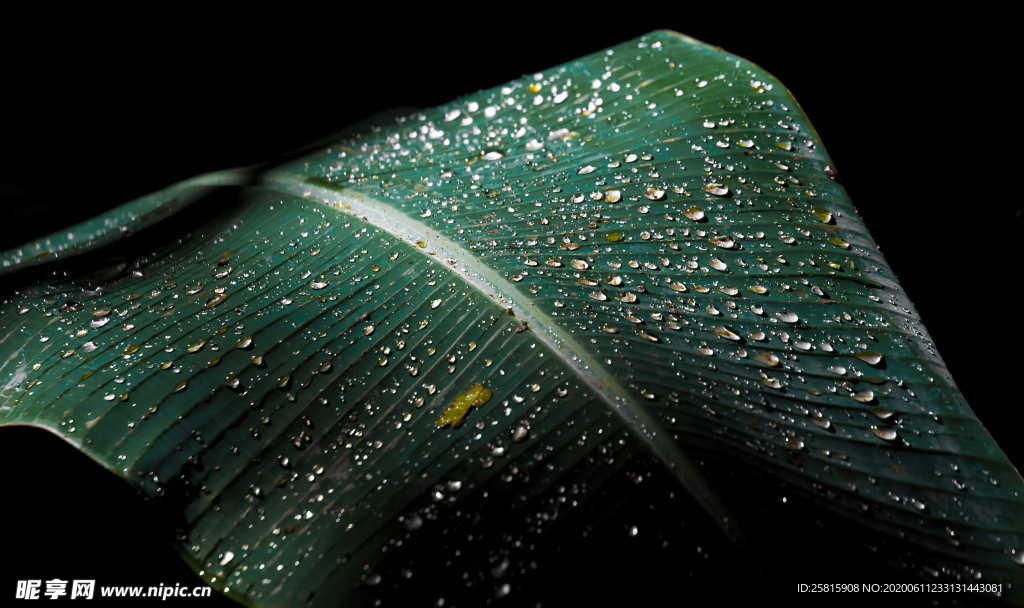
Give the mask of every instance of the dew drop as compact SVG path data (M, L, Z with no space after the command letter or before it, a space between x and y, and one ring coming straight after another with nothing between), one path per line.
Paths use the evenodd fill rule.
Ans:
M705 218L705 212L701 209L695 206L691 206L683 211L684 216L691 220L695 221L699 221Z
M719 183L712 183L704 186L704 191L713 195L723 197L728 196L730 192L729 187Z
M719 235L710 238L709 241L712 244L718 247L725 249L733 249L736 245L735 241L728 235Z
M779 365L780 361L778 357L773 353L761 351L755 354L752 358L758 361L770 366L775 366Z
M885 426L886 427L873 426L871 429L874 434L880 438L887 441L894 441L897 437L897 428Z
M665 198L665 190L649 186L645 189L644 196L650 200L656 201Z
M881 353L874 351L862 351L864 352L859 352L854 355L857 358L873 366L880 366L884 358Z
M789 311L785 311L783 312L777 313L777 317L782 321L786 323L793 324L798 322L799 318L797 314Z
M875 397L873 391L867 390L863 391L857 391L852 394L853 399L859 402L864 403L869 403L873 401Z

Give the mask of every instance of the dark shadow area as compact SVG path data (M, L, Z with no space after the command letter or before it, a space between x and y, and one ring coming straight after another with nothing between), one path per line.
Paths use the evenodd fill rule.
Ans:
M96 585L163 586L206 586L179 556L174 547L174 522L179 515L170 514L166 507L146 499L127 483L104 469L61 439L47 431L31 427L0 427L0 461L21 465L4 467L4 497L0 504L0 519L5 522L4 545L3 606L14 597L15 581L27 579L96 580ZM86 605L165 605L217 607L238 606L215 591L211 597L146 602L125 599L104 601L97 597Z
M746 523L744 544L728 542L704 512L680 490L678 484L650 455L622 454L590 471L577 470L567 477L580 483L558 484L529 502L516 500L523 490L491 485L486 493L474 492L446 505L424 503L416 512L417 527L397 536L386 558L369 571L353 596L369 606L666 606L719 604L730 606L760 605L767 599L789 606L863 607L866 601L884 603L895 595L879 593L821 594L797 593L797 584L845 582L853 584L933 582L939 579L910 574L906 564L897 565L894 556L904 555L908 547L870 532L801 499L798 492L732 460L709 460L707 472L740 521ZM910 608L933 606L992 606L994 597L971 594L900 593L898 605Z
M824 516L784 487L727 461L712 464L713 475L742 520L772 523L747 530L747 542L740 546L729 543L657 463L644 456L616 461L599 484L584 493L553 491L514 516L515 506L475 494L444 510L404 538L406 547L380 565L381 582L356 593L383 606L502 606L619 605L664 606L713 601L734 605L756 605L767 597L790 606L820 606L826 597L830 607L863 606L865 601L884 601L889 595L796 594L797 583L845 582L849 583L906 582L917 580L886 563L884 556L897 549L842 521ZM4 543L18 558L8 562L5 578L12 582L19 579L96 579L98 585L204 585L173 549L173 515L47 431L27 427L0 428L0 457L6 462L23 460L26 453L47 453L46 467L8 467L7 481L21 499L0 501L0 516L8 525ZM992 605L976 596L902 594L900 607ZM215 593L212 598L157 601L94 600L89 605L163 605L236 606L234 602Z

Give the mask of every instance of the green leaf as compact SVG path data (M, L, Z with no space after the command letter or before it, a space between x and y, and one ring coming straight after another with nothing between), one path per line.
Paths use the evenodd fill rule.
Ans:
M790 94L774 78L749 62L670 31L655 34L436 108L349 132L321 149L283 164L206 176L180 184L0 256L6 283L0 321L0 422L49 428L146 493L176 506L181 515L181 552L210 584L251 605L330 605L369 598L383 570L411 554L423 521L459 522L482 499L497 520L521 519L566 482L595 487L633 453L654 454L729 537L739 538L737 523L698 463L706 453L723 454L786 483L841 518L910 546L917 562L963 581L1021 582L1024 559L1022 481L954 385L912 306L843 191L818 136Z

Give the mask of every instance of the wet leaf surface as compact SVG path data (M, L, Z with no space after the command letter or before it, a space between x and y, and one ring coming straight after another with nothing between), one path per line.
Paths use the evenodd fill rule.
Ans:
M285 164L196 178L113 210L96 219L0 255L6 284L0 327L0 422L47 427L179 514L181 551L209 584L253 605L334 605L429 589L500 599L513 591L502 577L529 574L531 538L599 520L626 475L639 468L679 494L660 510L679 508L683 525L718 528L728 536L765 525L744 509L728 471L739 466L783 485L810 506L896 548L885 555L917 575L945 580L1019 582L1024 561L1022 481L958 392L908 299L857 215L811 125L781 83L752 64L672 32L658 32L536 75L341 136L336 143Z

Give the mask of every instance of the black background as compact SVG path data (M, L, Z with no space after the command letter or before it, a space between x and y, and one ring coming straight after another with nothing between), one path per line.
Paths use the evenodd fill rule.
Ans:
M511 5L447 7L395 24L393 15L313 11L296 15L237 15L214 20L208 15L131 14L74 16L1 19L3 50L0 89L0 249L54 231L132 198L201 172L273 159L377 112L394 107L427 107L543 69L659 28L672 28L746 57L773 73L792 90L820 133L851 196L920 313L968 401L1018 467L1024 460L1020 431L1020 355L997 355L1022 338L1021 313L1013 298L1021 273L1020 129L1015 107L1018 76L1000 15L947 13L905 16L854 13L834 7L805 12L771 9L753 15L739 9L700 16L684 6L658 9L581 5L561 14ZM8 565L0 576L0 598L7 598L17 578L97 578L108 584L189 583L195 576L172 554L166 531L154 525L129 488L44 431L12 428L0 432L0 522L9 529L0 538ZM764 598L793 599L795 582L814 582L798 571L781 578L760 578ZM681 598L712 593L689 584L680 589ZM851 577L836 571L833 582L849 582ZM738 584L758 577L735 573Z

